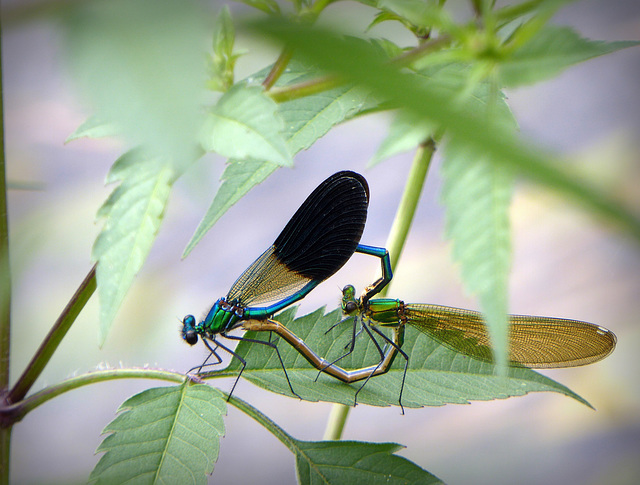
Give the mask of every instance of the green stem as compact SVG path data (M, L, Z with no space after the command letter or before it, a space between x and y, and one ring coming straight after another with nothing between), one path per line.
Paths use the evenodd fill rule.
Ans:
M293 55L293 49L285 46L285 47L267 75L262 84L267 92L275 85L275 84L286 68L290 61ZM302 15L299 19L303 19L310 24L315 21L323 9L335 0L317 0L307 11L307 15Z
M95 265L90 271L59 317L25 369L25 370L8 395L8 399L9 403L15 403L22 400L37 379L59 345L76 318L96 289Z
M0 453L2 457L2 461L0 464L0 484L4 485L9 483L9 466L10 462L9 460L11 448L11 437L12 427L9 427L0 429Z
M431 53L447 46L452 42L452 38L448 34L443 34L435 39L425 42L410 50L405 52L393 59L391 63L397 67L407 67Z
M334 403L332 407L326 429L322 440L337 440L341 439L350 409L350 407L343 404Z
M11 277L9 260L8 222L7 211L6 176L4 130L2 72L1 63L1 42L0 45L0 390L8 389L9 379L10 351L10 327Z
M329 90L337 87L343 84L344 80L335 75L327 75L318 78L280 88L274 88L269 91L269 96L275 101L279 103L293 100L308 96ZM391 60L391 64L397 67L407 67L433 51L443 48L451 42L451 37L444 35L439 38L422 44L406 52Z
M430 138L420 146L416 153L408 176L403 195L397 210L387 242L386 247L389 251L392 269L396 267L404 246L415 212L435 149L435 142ZM324 440L336 440L341 439L345 424L351 407L341 404L334 404L332 408L324 435ZM386 295L389 284L378 294L382 297Z
M292 57L293 53L293 50L288 48L284 48L280 55L272 67L270 71L262 83L263 86L267 91L271 89L275 83L283 73Z
M147 379L156 379L179 383L184 381L186 375L170 371L159 369L137 368L113 369L91 372L65 380L57 384L44 389L19 402L0 408L0 421L3 425L12 424L19 421L29 412L50 400L66 392L91 384L118 379L128 379L132 378Z
M0 401L6 402L6 396L9 383L10 360L11 302L11 279L9 259L9 251L6 182L6 159L4 137L4 118L2 72L2 47L0 41ZM10 449L11 427L0 427L0 483L5 484L9 482ZM0 29L0 39L2 34Z
M211 371L200 374L198 374L197 378L203 380L218 378L233 377L238 377L238 370L228 370L228 368L224 369L215 371Z
M291 452L296 453L297 447L295 444L295 440L271 419L246 402L236 397L229 398L229 403L255 420L269 431L287 447ZM222 391L224 395L229 395L223 391Z
M328 75L307 81L280 88L273 88L267 94L275 101L280 103L305 97L332 89L339 86L344 83L337 77L332 75Z
M435 143L431 138L419 147L416 153L408 176L406 185L394 219L386 245L386 247L390 254L391 267L396 268L407 238L409 230L413 221L416 210L427 174L435 149ZM390 285L388 285L379 293L380 297L385 296Z

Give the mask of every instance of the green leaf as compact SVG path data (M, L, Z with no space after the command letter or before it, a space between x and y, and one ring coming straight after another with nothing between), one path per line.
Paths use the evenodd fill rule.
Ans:
M63 24L67 49L74 77L93 106L98 117L117 126L133 146L142 145L156 155L169 156L176 160L192 153L197 145L196 134L202 122L201 112L206 76L205 50L207 45L207 33L204 20L207 16L196 1L188 0L112 0L93 2L77 2L68 10Z
M403 18L391 12L385 11L379 11L371 22L368 26L366 30L369 31L374 27L384 22L389 21L397 21L402 22Z
M280 115L277 111L277 104L265 94L263 88L259 86L248 86L244 84L237 84L225 93L207 116L202 131L202 146L207 151L214 151L226 157L242 160L253 159L263 160L282 166L291 166L293 162L282 133L284 125Z
M234 0L234 1L248 5L260 10L268 14L279 14L280 10L279 6L275 0Z
M332 128L337 125L361 112L372 108L378 104L377 100L373 97L369 91L349 85L345 85L331 90L282 103L279 110L286 126L285 134L289 148L293 154L309 148ZM302 82L310 76L301 76L298 80Z
M314 0L290 0L294 5L296 14L301 12L303 8L308 10L311 6ZM324 3L326 4L326 2L320 2L321 4Z
M83 123L65 140L65 144L69 142L83 137L94 138L100 138L120 135L120 131L114 124L106 122L95 115L89 118Z
M531 14L537 14L546 17L554 13L562 7L567 4L575 2L577 0L534 0L522 2L516 4L506 5L497 9L493 12L497 21L503 25L505 25L510 22L521 22L531 16Z
M255 408L242 400L233 397L230 402L266 428L295 454L298 483L303 484L361 484L409 484L438 484L442 483L438 478L406 459L393 454L404 447L394 443L371 443L352 441L323 441L317 442L296 440L270 419Z
M185 249L182 258L186 257L207 232L227 210L243 197L253 187L262 182L278 169L279 165L270 162L250 160L244 161L232 161L226 168L222 176L222 184L216 193L213 201Z
M447 144L442 167L443 177L442 199L446 208L446 233L453 243L453 256L460 264L462 279L467 290L478 298L490 332L495 358L503 370L508 363L508 283L511 255L509 213L511 195L513 188L513 175L501 165L492 163L472 149L458 137L452 137ZM430 73L429 82L439 82L455 95L461 108L472 116L484 116L515 132L516 123L501 93L495 93L491 85L486 83L469 83L467 79L473 78L468 67L457 65L450 65Z
M548 25L540 30L537 34L520 48L515 51L499 68L501 82L506 86L513 87L529 84L553 77L571 65L625 48L640 44L640 42L630 41L609 42L589 40L581 37L571 28Z
M440 5L438 1L432 0L378 0L378 7L391 12L404 19L412 25L427 28L436 28L445 31L451 31L455 26L448 14Z
M479 298L481 308L485 316L494 349L495 359L506 368L508 360L508 280L511 256L509 213L511 195L513 188L513 177L507 170L480 157L466 146L453 139L448 143L442 168L443 180L442 198L446 208L446 235L453 240L453 256L461 265L462 278L468 291Z
M232 57L235 40L235 30L229 9L227 5L224 5L221 9L216 19L214 26L214 31L213 48L215 54L228 58Z
M104 226L93 247L92 259L98 262L96 273L100 303L100 318L99 341L101 346L104 342L111 324L135 276L142 266L149 252L162 220L176 173L171 165L150 157L141 150L135 150L127 153L115 162L107 179L107 183L121 182L98 211L98 217L105 218Z
M441 480L405 458L393 454L404 447L394 443L371 443L352 441L297 441L296 460L296 468L298 483L303 484L325 483L330 484L426 484L443 484Z
M640 218L637 213L618 202L618 194L604 193L585 182L579 173L572 172L550 154L526 144L515 135L512 129L484 116L469 116L450 96L443 96L439 90L431 90L420 75L402 71L382 61L373 47L362 42L355 42L350 39L317 27L301 26L279 19L270 19L269 22L254 22L250 26L254 31L282 42L296 46L296 53L323 68L340 74L348 81L371 91L375 95L435 123L449 135L458 137L479 155L485 156L490 163L495 163L553 189L579 202L600 215L609 223L616 222L640 241Z
M496 364L480 361L455 351L443 343L409 326L402 349L409 357L408 370L401 403L406 407L438 406L449 403L466 404L470 401L500 399L535 392L549 391L564 394L588 406L585 400L564 386L530 369L522 367L509 367L505 375L498 375ZM355 392L362 386L362 382L346 384L313 368L292 346L273 335L271 341L276 342L293 388L304 399L310 401L324 401L353 405ZM325 315L323 308L293 321L296 307L279 313L275 318L301 338L319 355L331 361L345 354L345 347L351 339L353 327L350 320L325 333L342 318L339 309ZM271 391L292 396L276 353L269 346L241 341L235 351L248 362L242 376L254 384ZM405 360L399 354L388 373L371 378L358 395L358 403L380 406L397 405L404 369ZM339 365L346 369L356 369L376 364L381 359L374 345L363 332L358 338L354 352L340 361ZM246 338L269 340L268 332L246 332ZM240 363L234 358L224 373L240 371Z
M196 386L187 380L182 386L149 389L130 398L119 408L120 414L102 431L109 434L99 446L96 452L105 452L91 474L90 481L101 483L161 483L206 484L208 474L212 473L219 451L219 438L224 435L223 417L226 413L226 404L223 394L218 390L202 384Z
M278 108L278 112L285 125L284 136L290 153L295 154L308 148L337 124L361 111L369 108L376 102L365 91L351 86L342 86L329 91L282 103ZM251 189L268 178L279 166L272 162L261 160L231 160L222 176L223 183L217 192L212 203L188 244L182 257L187 256L193 248L222 215ZM278 86L285 86L303 82L315 76L317 72L299 63L292 62L283 76L279 79ZM251 78L259 79L268 72L264 70Z
M402 55L408 48L404 49L387 39L383 38L373 38L368 40L373 46L379 49L383 57L390 60L395 57Z
M427 140L434 132L434 128L432 124L412 114L405 111L400 111L394 119L389 128L389 132L368 164L368 168L373 167L384 160L397 154L415 149L419 145Z
M235 29L228 6L224 5L216 19L213 30L213 53L210 60L210 78L207 83L209 88L215 90L225 92L233 85L235 63L238 57L233 51L235 40Z
M366 6L373 7L378 7L378 4L379 0L355 0L356 2Z

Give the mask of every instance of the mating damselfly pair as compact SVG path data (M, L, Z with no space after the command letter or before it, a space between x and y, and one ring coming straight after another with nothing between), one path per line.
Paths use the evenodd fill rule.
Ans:
M356 392L354 404L360 391L370 378L387 372L398 354L404 359L404 370L397 403L402 407L402 395L410 356L402 350L406 325L415 328L453 350L482 361L492 361L492 353L488 333L481 314L474 311L429 304L408 304L399 299L374 298L392 279L391 263L387 249L359 244L365 225L369 200L369 187L364 177L352 171L340 171L322 182L301 205L272 245L241 274L225 297L218 299L202 321L198 323L193 315L183 318L182 338L192 346L201 338L215 361L195 367L199 372L206 365L214 365L223 362L216 350L223 349L241 362L241 368L231 390L232 394L247 362L217 337L246 341L271 347L277 356L292 394L300 397L293 389L276 343L230 335L231 330L239 328L261 332L274 332L287 342L317 369L347 383L365 381ZM345 316L353 321L352 338L343 356L330 361L314 352L306 342L273 317L277 312L302 299L315 287L338 271L356 252L377 257L381 261L382 275L357 298L354 286L346 285L342 295L342 310ZM509 354L510 365L537 368L551 368L577 366L595 362L609 355L615 347L616 336L604 327L581 321L547 317L510 315ZM367 367L345 370L337 362L353 351L358 333L365 333L375 345L380 358ZM391 336L381 331L381 327L392 328Z

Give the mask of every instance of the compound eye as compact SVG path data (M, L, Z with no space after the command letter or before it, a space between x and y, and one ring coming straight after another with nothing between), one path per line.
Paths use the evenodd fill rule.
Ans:
M186 316L185 316L182 322L184 326L191 327L195 326L196 323L195 318L193 315L188 315Z
M343 297L350 298L355 298L355 287L352 285L347 285L343 288L342 293L343 291Z
M190 330L186 332L185 331L183 339L191 346L195 345L198 341L198 335L194 330Z
M350 314L356 311L357 310L357 306L355 302L353 301L347 301L344 307L344 313L349 314Z

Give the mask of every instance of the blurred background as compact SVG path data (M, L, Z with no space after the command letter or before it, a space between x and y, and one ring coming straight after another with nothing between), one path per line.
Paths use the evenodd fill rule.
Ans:
M602 220L536 186L522 182L517 185L512 210L514 252L510 302L512 312L582 319L608 327L618 335L618 348L608 359L588 367L544 372L590 401L595 411L559 394L538 394L498 401L405 410L359 406L351 412L343 438L405 444L402 454L449 483L637 484L640 474L640 257L637 242ZM148 260L136 280L102 349L97 346L98 310L95 294L37 383L34 391L73 375L108 366L153 366L184 371L204 360L205 348L185 345L179 337L180 320L186 313L200 314L227 291L238 275L272 242L305 197L327 176L341 169L357 170L368 178L372 196L363 244L384 246L413 155L400 155L368 171L365 166L386 134L390 117L377 114L343 124L297 157L294 169L281 169L230 209L185 261L179 258L215 193L225 160L207 155L176 184L162 228ZM8 181L35 189L10 191L9 200L13 284L12 377L13 383L90 268L90 249L101 227L94 219L97 210L113 188L102 184L109 167L126 147L115 139L64 141L92 112L76 91L56 24L44 19L3 28L2 49ZM640 209L640 88L640 48L635 47L583 63L538 86L506 93L524 135L574 162L583 172L636 209ZM12 483L84 483L99 457L95 453L103 427L114 418L119 405L132 394L165 383L121 380L72 391L38 408L13 428ZM476 302L464 292L443 231L443 208L440 202L439 155L435 157L410 235L388 295L410 301L476 308ZM212 483L295 483L294 459L287 449L250 418L230 407ZM567 5L553 21L574 27L585 37L604 40L640 40L640 5L636 0L603 2L592 0ZM242 380L234 392L260 409L298 439L321 440L332 404L303 402L270 394ZM343 284L367 285L379 267L372 259L357 255L336 275L303 300L298 316L324 305L336 308ZM238 80L269 63L277 54L254 40L239 37L238 48L251 52L238 61ZM372 10L344 1L327 10L326 17L359 32L370 23ZM370 31L372 36L386 36L403 45L412 42L399 26L387 22ZM250 233L229 230L240 222L251 227ZM230 390L231 381L216 381L224 390ZM236 15L247 8L231 5Z

